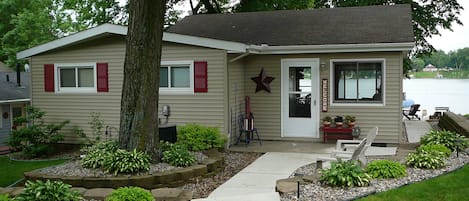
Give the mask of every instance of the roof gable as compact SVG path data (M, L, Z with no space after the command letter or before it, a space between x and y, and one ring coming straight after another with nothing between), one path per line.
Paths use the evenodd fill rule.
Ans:
M188 16L167 30L167 32L208 38L244 43L251 45L257 45L266 44L270 46L313 45L348 44L398 43L414 42L410 5L393 5L391 6L373 6L317 9L311 10L291 10L226 14L196 15Z

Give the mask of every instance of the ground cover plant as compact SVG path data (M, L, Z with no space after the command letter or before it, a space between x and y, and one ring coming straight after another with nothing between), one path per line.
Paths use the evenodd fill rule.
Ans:
M358 165L356 161L335 161L331 163L331 169L325 169L321 171L320 181L330 186L346 187L361 186L366 186L369 184L371 177L369 174L365 173L363 169Z
M151 193L151 192L142 188L138 187L122 187L112 191L111 195L109 195L106 199L106 201L154 201L155 199Z
M398 162L394 161L386 160L376 160L369 163L366 168L366 172L372 176L374 178L379 178L383 179L388 178L397 178L402 177L407 175L406 171L406 167Z
M31 200L40 201L78 201L84 199L80 195L78 191L71 190L71 185L63 183L62 181L52 181L48 180L45 182L38 180L36 181L27 181L23 192L14 198L15 201L33 201Z
M456 149L461 150L463 150L469 147L469 143L466 141L465 137L453 132L444 130L440 131L435 130L431 130L429 133L421 137L421 145L434 144L440 144L445 146L451 150L451 151L455 151Z
M24 172L26 172L45 167L61 164L68 160L63 159L46 161L11 161L8 157L4 156L0 156L1 171L0 172L0 187L5 187L12 184L17 181L23 177Z
M451 154L451 150L445 146L440 144L428 144L426 145L422 145L417 148L417 152L425 152L436 155L440 155L446 158L448 158Z
M172 144L165 142L167 143L162 143L164 144L163 153L163 161L171 165L179 167L185 167L190 166L195 163L196 159L194 155L190 153L186 146L176 143L177 144Z
M431 153L423 151L419 151L415 153L410 153L406 158L406 165L417 168L430 169L437 169L442 167L445 166L445 158L443 155L439 154Z
M469 190L469 165L465 165L464 167L451 173L420 182L405 186L395 189L383 192L360 199L360 201L379 201L383 200L404 201L411 200L434 201L439 201L443 200L448 201L453 201L468 200L467 193Z
M11 200L8 195L4 194L0 194L0 201L10 201Z

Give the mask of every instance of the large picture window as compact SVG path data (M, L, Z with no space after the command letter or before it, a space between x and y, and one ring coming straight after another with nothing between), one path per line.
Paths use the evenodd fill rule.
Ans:
M174 94L180 93L182 94L193 93L193 61L180 61L176 62L162 62L160 69L160 91L164 94Z
M89 64L56 64L57 81L58 91L61 92L96 92L96 66L94 62Z
M335 103L383 103L383 96L384 92L383 81L384 61L380 60L381 61L333 61L332 63L334 84L333 101Z

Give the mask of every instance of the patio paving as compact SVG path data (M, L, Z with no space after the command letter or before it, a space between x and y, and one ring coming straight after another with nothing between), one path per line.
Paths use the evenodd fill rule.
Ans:
M427 134L432 127L431 126L428 122L424 121L416 120L404 120L405 128L407 135L408 143L418 143L420 142L420 138L424 135Z

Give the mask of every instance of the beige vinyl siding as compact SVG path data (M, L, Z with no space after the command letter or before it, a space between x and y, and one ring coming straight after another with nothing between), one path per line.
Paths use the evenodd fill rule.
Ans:
M66 134L65 143L77 143L81 139L71 132L73 126L78 126L91 138L91 128L89 124L91 112L99 112L106 125L111 126L112 138L117 138L120 118L120 105L123 76L123 68L125 53L125 38L121 36L110 36L78 45L42 54L31 58L32 91L32 104L47 113L45 119L49 122L59 122L63 120L70 120L70 124L64 129ZM193 95L180 95L174 96L160 95L160 106L168 103L171 107L171 114L169 123L174 124L196 123L220 127L221 131L225 133L224 120L224 68L226 63L225 52L220 50L164 43L162 61L192 60L208 62L208 93L197 93ZM109 92L73 94L62 94L50 92L44 92L44 78L43 65L58 63L95 63L98 62L105 62L109 65L108 70Z
M292 58L319 58L321 63L325 64L327 68L320 68L320 80L325 79L329 79L329 85L332 81L330 77L330 59L385 59L386 64L385 68L386 106L329 106L329 111L325 113L321 112L320 117L328 116L345 115L349 114L357 117L357 123L361 128L363 135L373 126L378 126L380 130L379 134L375 142L390 143L397 143L402 130L401 117L402 85L402 54L398 52L394 53L385 53L360 53L326 54L280 55L254 55L248 56L245 60L245 94L251 97L252 110L256 118L256 126L264 139L268 139L277 140L281 139L281 103L280 99L281 93L281 59ZM275 78L271 85L271 94L264 91L255 93L256 84L249 78L258 76L262 68L264 68L267 75ZM321 86L317 86L319 90ZM320 119L316 120L320 123Z
M231 62L228 63L228 70L229 78L228 82L229 92L229 112L230 126L229 124L231 134L230 139L230 145L236 143L237 138L239 134L239 116L244 114L245 110L244 100L245 96L245 82L244 63L242 59ZM229 61L239 55L229 55L228 60Z

